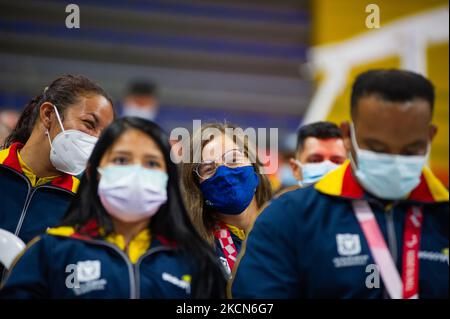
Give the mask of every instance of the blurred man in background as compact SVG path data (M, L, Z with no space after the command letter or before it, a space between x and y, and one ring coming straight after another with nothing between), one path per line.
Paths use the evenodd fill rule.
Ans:
M122 109L121 116L134 116L142 118L153 121L155 121L159 108L156 93L156 86L153 82L138 80L140 81L135 81L129 84L128 88L122 102Z
M316 182L327 173L342 164L346 159L346 152L342 137L342 132L335 123L325 122L318 122L302 126L298 131L297 146L295 157L290 159L290 164L292 172L300 187L304 187Z

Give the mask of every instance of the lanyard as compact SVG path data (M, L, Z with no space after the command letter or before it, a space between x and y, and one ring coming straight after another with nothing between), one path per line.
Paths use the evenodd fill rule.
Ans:
M218 221L214 234L215 238L217 238L220 244L223 253L227 261L230 271L232 270L236 261L237 257L237 250L235 245L233 241L229 230L224 223Z
M355 214L362 229L375 262L377 265L382 279L386 287L387 291L392 299L418 299L419 271L419 264L418 255L420 244L420 240L422 221L423 217L421 209L415 206L410 208L407 213L403 239L402 276L401 278L374 215L367 201L361 200L353 201L353 206Z

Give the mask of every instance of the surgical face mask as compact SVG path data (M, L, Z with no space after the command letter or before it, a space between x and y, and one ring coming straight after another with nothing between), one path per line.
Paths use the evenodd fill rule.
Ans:
M258 176L252 166L247 166L232 168L230 168L223 165L217 168L215 175L207 179L199 185L205 199L205 204L222 214L237 215L243 212L248 206L252 200L259 182Z
M139 165L114 165L97 169L101 175L98 187L98 194L102 204L108 213L112 216L124 222L138 222L151 217L156 214L159 209L167 200L167 190L168 176L166 173L159 170L144 168Z
M129 104L123 107L123 115L126 116L130 116L137 117L145 119L152 121L155 120L157 112L156 113L155 107L151 106L151 105L140 107L136 105L132 104Z
M354 126L351 123L351 138L357 161L357 165L350 153L350 158L353 171L358 180L365 189L372 194L381 199L394 200L405 198L412 190L419 185L423 167L426 164L429 152L429 147L426 155L409 156L385 154L362 149L358 147L356 139Z
M316 163L309 163L303 164L298 160L296 160L297 165L301 168L302 174L303 179L299 183L299 187L304 187L314 183L321 179L324 175L340 166L328 160Z
M59 113L55 105L54 107L57 119L62 131L56 135L52 142L50 138L48 129L46 132L51 148L50 155L50 160L53 166L59 171L72 175L79 175L85 170L88 160L94 148L98 138L77 130L65 130L62 123Z

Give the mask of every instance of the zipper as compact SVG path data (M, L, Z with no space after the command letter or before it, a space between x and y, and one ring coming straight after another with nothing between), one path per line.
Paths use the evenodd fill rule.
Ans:
M152 248L140 257L134 266L135 276L135 283L137 299L140 299L140 265L143 259L157 252L164 251L169 251L174 249L169 247L159 246L161 247L156 247L152 249Z
M25 202L20 215L14 234L15 235L17 236L20 230L22 224L25 217L27 208L28 208L31 197L34 192L30 182L29 181L26 177L19 173L15 170L11 168L6 166L1 166L4 168L14 173L19 176L26 182L28 188L26 198L25 197Z
M80 239L81 240L93 244L101 246L106 246L111 248L119 254L125 262L127 266L129 274L130 288L130 299L140 299L140 276L139 267L142 260L150 255L160 251L165 251L172 250L172 248L166 247L157 247L149 250L143 255L139 258L135 265L133 265L126 254L116 246L107 242L98 240L92 240Z
M31 186L31 184L27 177L19 173L15 170L11 168L6 166L1 166L4 168L9 170L22 178L26 183L28 187L27 196L26 196L24 205L17 224L15 231L14 230L14 235L18 236L22 227L22 226L27 214L29 205L30 205L32 198L36 191L41 188L55 189L56 190L65 192L73 196L73 193L67 190L61 188L48 185L43 185L35 187Z
M135 277L134 268L128 257L124 252L114 245L103 241L95 240L89 240L81 239L84 241L93 244L101 246L106 246L113 249L115 251L119 254L125 262L127 266L129 275L130 289L130 299L137 299L136 292L136 281Z
M396 234L394 221L393 210L394 207L390 207L392 208L388 211L386 211L386 222L387 232L388 246L395 264L397 264L398 256L398 250Z

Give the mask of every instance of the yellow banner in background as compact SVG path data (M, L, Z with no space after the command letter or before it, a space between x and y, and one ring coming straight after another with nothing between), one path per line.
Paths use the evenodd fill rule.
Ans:
M326 118L337 123L350 118L350 95L351 85L357 74L371 68L406 68L423 73L434 83L436 90L436 101L433 121L439 128L433 144L431 156L431 167L435 173L448 188L449 182L449 55L448 30L448 2L440 0L400 0L392 1L384 0L375 2L356 0L312 0L313 22L313 39L314 48L311 54L312 65L318 76L318 88L311 104L310 112L306 114L305 122ZM366 18L371 14L365 10L369 4L375 4L379 9L380 27L371 29L366 26ZM438 24L438 28L434 28L429 22Z

